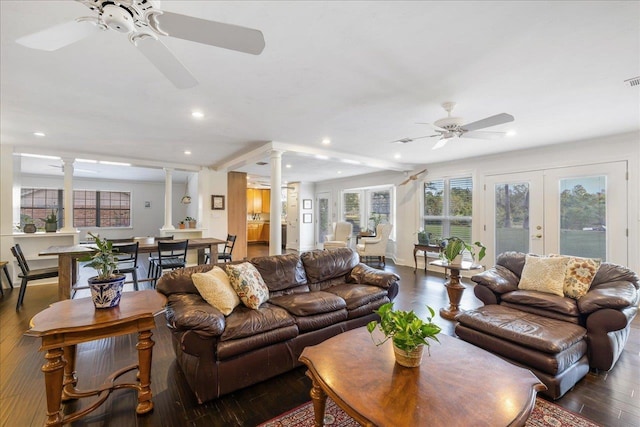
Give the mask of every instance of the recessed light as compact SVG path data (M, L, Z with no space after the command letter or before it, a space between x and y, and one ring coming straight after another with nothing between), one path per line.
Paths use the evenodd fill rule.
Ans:
M342 171L337 171L337 174L342 174Z
M197 118L199 119L204 117L204 113L203 112L194 110L191 114L193 116L191 117Z
M290 164L286 164L285 168L286 166L286 168L290 168L293 166Z
M514 136L518 133L514 130L511 130L506 132L506 136L510 137L513 136Z
M37 131L39 132L35 132L32 134L39 137L43 137L46 136L45 133L41 132Z
M186 155L190 155L193 153L189 150L185 150L184 153Z
M325 138L322 140L322 144L324 145L328 145L332 142L331 141L329 138Z
M401 158L401 154L397 153L394 155L395 160L396 159L400 159Z

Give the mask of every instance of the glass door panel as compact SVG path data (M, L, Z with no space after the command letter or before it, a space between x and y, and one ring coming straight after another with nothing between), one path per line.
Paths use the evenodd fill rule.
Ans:
M519 183L505 183L495 184L495 237L496 253L500 253L508 251L529 252L529 229L530 225L529 198L529 182L521 182Z
M318 229L316 234L318 238L316 245L322 244L326 240L326 236L332 232L330 192L324 192L322 193L318 193L317 198L317 212L318 220L317 225Z

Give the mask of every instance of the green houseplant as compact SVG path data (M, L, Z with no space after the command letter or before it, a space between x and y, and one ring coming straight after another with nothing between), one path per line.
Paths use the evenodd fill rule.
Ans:
M464 250L468 250L475 262L476 256L476 248L479 249L477 255L479 261L483 259L486 252L486 248L482 243L478 241L471 244L466 243L463 239L455 236L451 236L444 239L441 241L445 244L441 253L445 260L447 260L449 264L461 262L456 262L456 257L461 256Z
M96 251L87 259L83 259L83 261L90 261L84 266L94 268L99 274L88 279L88 283L91 291L93 301L96 308L109 308L117 306L119 304L125 278L124 274L117 274L117 248L113 248L113 243L105 239L99 237L101 236L88 233L95 241Z
M374 342L377 346L381 345L390 339L392 340L396 361L400 365L408 367L412 367L419 366L425 345L430 355L429 346L430 347L429 339L439 342L437 336L441 331L441 327L431 322L436 313L431 307L427 306L430 315L425 321L419 318L413 311L394 310L391 302L383 305L375 311L380 317L380 322L372 321L367 324L367 329L373 338L373 332L377 328L383 333L385 337L383 341Z
M184 221L184 223L188 223L188 227L191 228L196 228L196 224L197 220L195 218L188 216L187 216Z
M51 212L46 218L42 219L44 221L45 225L45 231L48 232L56 232L58 224L57 223L58 221L57 216L54 210L51 211Z

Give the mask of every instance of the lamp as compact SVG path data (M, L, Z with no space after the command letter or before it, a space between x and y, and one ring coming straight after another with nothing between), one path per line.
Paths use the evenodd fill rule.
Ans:
M185 193L180 202L183 204L190 204L191 202L191 198L188 194L188 188L189 178L187 175L187 178L185 182Z

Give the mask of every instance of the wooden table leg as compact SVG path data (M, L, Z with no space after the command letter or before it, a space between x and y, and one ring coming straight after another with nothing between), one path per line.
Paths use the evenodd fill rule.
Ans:
M63 348L56 348L48 350L45 354L46 361L42 368L45 378L45 382L47 405L47 418L45 424L46 427L53 426L62 426L63 417L61 413L61 407L63 380L63 374L66 362L63 358Z
M326 394L319 385L313 376L314 375L310 375L312 379L312 387L310 393L312 400L314 408L314 415L315 427L322 427L324 424L324 420L326 404L327 395Z
M460 284L460 270L452 268L451 270L450 279L445 285L449 299L450 304L448 308L444 308L440 309L440 316L449 320L454 320L455 316L461 312L459 306L465 287Z
M418 249L414 247L413 253L414 261L414 274L417 270L417 253ZM426 263L426 258L425 261ZM426 270L426 265L425 268Z
M140 383L138 393L138 402L136 410L137 414L143 414L147 413L153 409L152 394L150 386L151 380L152 349L154 345L154 342L151 338L152 332L148 330L139 332L136 347L138 351L138 379Z
M77 377L75 369L76 357L76 345L72 345L63 348L65 362L63 386L61 397L63 402L64 401L72 400L76 398L70 396L71 393L75 392L77 381Z
M71 290L74 283L74 269L75 259L69 254L59 254L58 259L58 299L63 300L71 298Z

